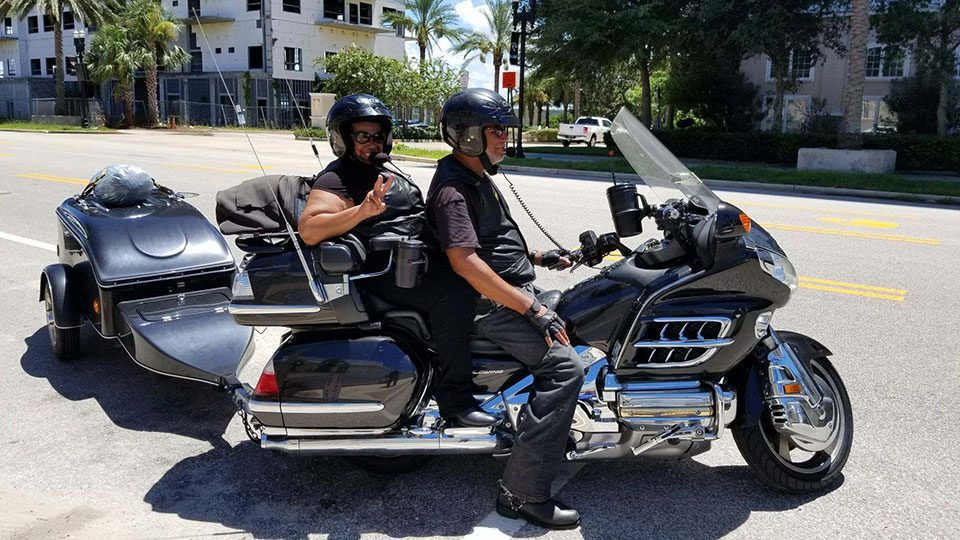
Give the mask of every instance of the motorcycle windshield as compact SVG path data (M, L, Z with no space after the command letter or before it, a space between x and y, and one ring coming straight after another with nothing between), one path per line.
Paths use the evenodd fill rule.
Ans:
M643 181L662 200L681 198L713 213L717 210L720 200L699 178L678 160L626 107L622 107L611 125L611 134L623 155Z

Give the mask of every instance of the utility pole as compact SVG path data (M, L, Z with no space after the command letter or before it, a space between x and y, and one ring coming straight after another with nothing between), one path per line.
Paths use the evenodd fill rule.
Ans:
M513 65L519 65L519 116L520 124L516 138L515 149L515 158L525 158L522 141L524 105L525 99L524 91L525 83L525 44L527 33L527 23L530 23L531 30L535 18L536 0L513 0L512 5L514 30L511 37L510 62ZM516 30L519 24L519 31Z

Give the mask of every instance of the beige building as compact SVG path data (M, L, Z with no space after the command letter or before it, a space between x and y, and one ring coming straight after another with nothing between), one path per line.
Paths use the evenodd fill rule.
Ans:
M796 90L785 96L782 131L798 131L815 115L842 116L848 60L828 48L816 62L810 62L810 56L791 58L790 70L799 82ZM895 119L882 99L889 94L894 81L914 74L915 66L909 54L905 53L893 60L888 61L884 52L884 44L877 41L875 34L871 32L868 45L861 125L862 132L870 132L891 128L895 125ZM759 86L765 109L770 107L775 91L775 82L771 73L771 64L767 55L759 55L747 59L741 63L741 70L750 82ZM760 127L765 130L771 128L772 116L768 113ZM958 57L958 70L954 76L960 79L960 57Z

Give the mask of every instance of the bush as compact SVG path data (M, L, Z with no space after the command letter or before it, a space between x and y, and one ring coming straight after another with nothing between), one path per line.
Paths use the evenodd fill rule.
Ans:
M323 128L312 127L310 128L299 128L294 130L294 134L296 138L303 138L322 139L326 138L326 134Z
M795 165L799 148L808 147L837 148L837 134L799 133L772 133L758 132L736 133L712 132L700 130L671 130L656 132L658 139L680 158L686 158ZM897 170L960 171L960 137L941 138L925 135L886 134L863 134L864 149L889 149L897 151Z
M393 138L399 140L441 140L440 132L438 128L433 126L425 127L418 127L398 126L393 129Z
M530 129L523 132L523 140L526 142L556 142L557 140L558 128L543 128L539 129Z

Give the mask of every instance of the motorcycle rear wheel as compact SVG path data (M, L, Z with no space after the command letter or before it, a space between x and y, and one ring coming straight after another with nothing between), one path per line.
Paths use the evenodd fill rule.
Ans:
M822 394L832 397L839 410L837 432L834 442L825 450L816 452L805 452L798 448L774 429L769 412L766 408L756 425L731 427L734 439L745 460L764 482L777 490L800 494L812 493L826 489L841 479L841 472L849 456L853 437L853 419L849 397L840 376L827 358L814 358L807 365Z
M427 464L432 458L432 456L422 455L408 455L406 456L351 456L346 458L347 461L359 468L372 473L383 475L405 474L418 470Z

